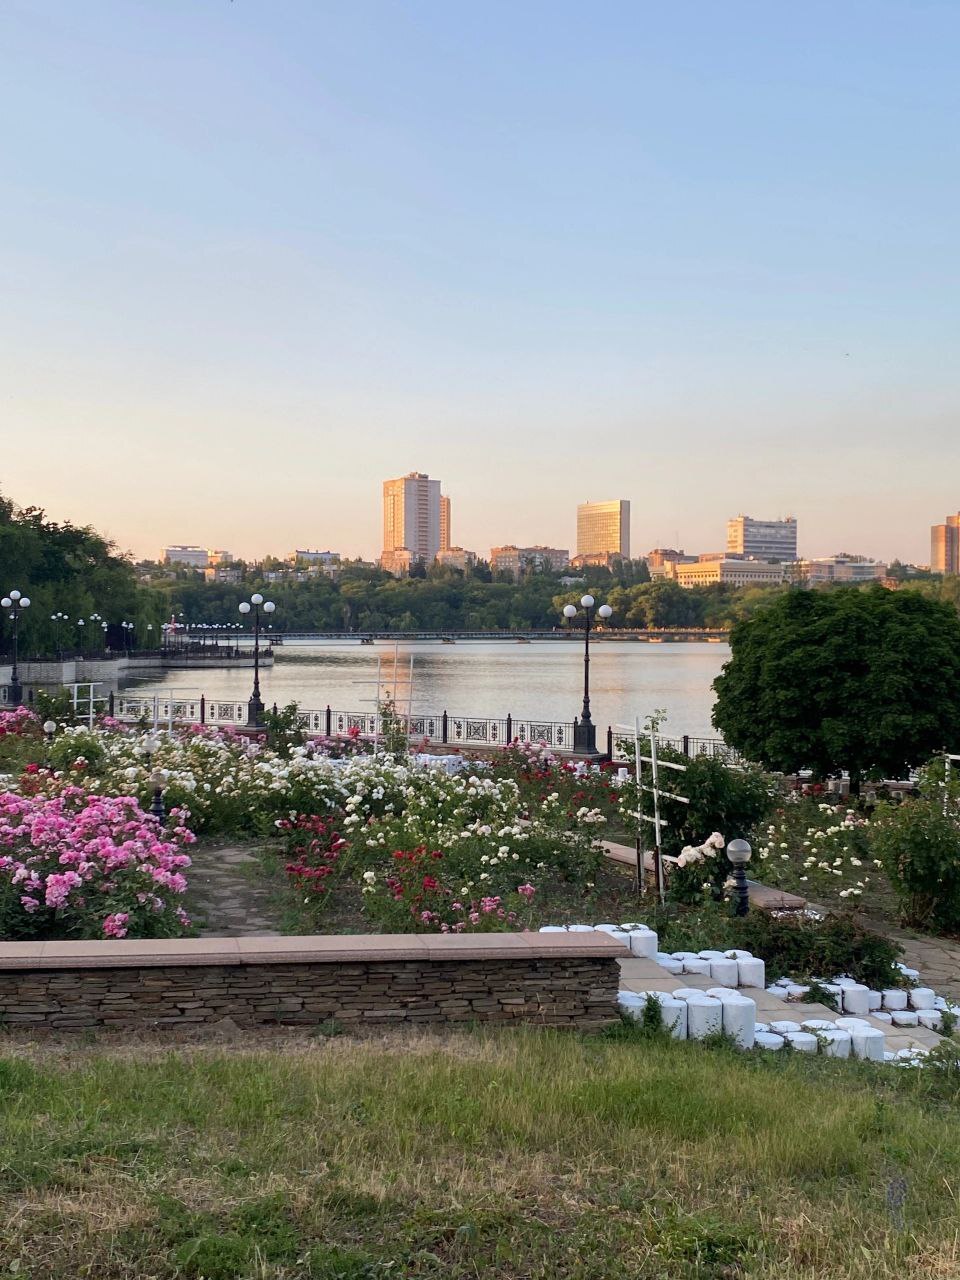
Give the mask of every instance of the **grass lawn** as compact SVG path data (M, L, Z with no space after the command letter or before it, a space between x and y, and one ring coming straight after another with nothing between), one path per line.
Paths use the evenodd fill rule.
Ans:
M932 1095L948 1077L825 1060L742 1058L725 1049L640 1039L628 1032L590 1038L552 1032L395 1033L366 1039L260 1032L224 1045L13 1040L0 1047L0 1181L4 1202L0 1231L0 1275L138 1280L156 1277L363 1280L398 1277L558 1277L564 1280L723 1278L951 1277L959 1274L960 1113L951 1099Z

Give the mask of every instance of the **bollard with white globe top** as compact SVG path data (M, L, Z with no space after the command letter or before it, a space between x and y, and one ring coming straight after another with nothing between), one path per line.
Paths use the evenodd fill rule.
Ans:
M265 601L260 592L252 594L249 602L243 601L239 606L240 613L245 616L253 611L254 627L254 681L253 692L248 704L248 725L255 727L262 727L264 708L260 692L259 675L259 642L261 609L265 615L272 615L276 606L272 601Z
M579 602L585 619L579 624L583 628L585 640L584 655L584 690L581 717L574 725L574 749L577 753L594 757L600 756L596 745L596 729L591 717L589 682L589 640L594 614L601 619L606 620L612 615L612 608L604 603L597 608L593 595L585 594ZM574 623L580 611L575 604L567 604L563 610L563 615L570 625L578 625Z

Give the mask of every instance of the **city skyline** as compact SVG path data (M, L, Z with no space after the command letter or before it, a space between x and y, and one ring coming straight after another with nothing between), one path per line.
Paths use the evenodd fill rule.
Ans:
M952 164L960 8L811 0L803 14L750 1L652 8L614 0L597 13L566 3L356 6L289 0L281 23L265 4L132 6L111 0L81 9L65 0L13 0L0 15L6 63L0 106L19 126L5 141L6 198L0 211L0 401L6 446L0 487L9 498L97 528L140 557L155 553L158 532L246 555L320 543L377 557L380 516L368 497L383 475L401 475L413 461L445 479L456 509L455 543L478 550L504 542L573 546L568 514L586 495L625 491L635 504L633 544L722 549L722 522L737 510L798 517L809 557L847 550L926 563L936 513L955 510L960 378L951 354L957 318L955 208L960 177Z

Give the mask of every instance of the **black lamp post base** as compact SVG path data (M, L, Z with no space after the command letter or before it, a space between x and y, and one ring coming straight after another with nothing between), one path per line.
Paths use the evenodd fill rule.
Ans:
M749 892L745 868L741 865L736 865L733 870L734 888L733 894L734 908L733 914L738 917L745 917L749 911Z
M261 728L263 725L264 711L264 705L262 701L259 697L255 696L249 699L248 704L248 726L254 728Z
M600 753L597 749L596 736L596 728L592 721L575 720L574 725L573 747L575 753L588 756L599 757Z
M18 707L22 705L23 697L23 688L21 683L17 677L11 681L7 688L7 704L14 707Z

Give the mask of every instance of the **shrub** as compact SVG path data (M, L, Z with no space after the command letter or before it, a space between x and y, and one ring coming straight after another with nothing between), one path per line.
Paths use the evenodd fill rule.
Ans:
M676 751L661 749L658 756L665 762L685 765L685 771L665 770L660 774L660 788L686 797L688 804L666 797L661 800L661 815L665 824L662 833L662 847L665 854L678 857L686 846L698 846L711 832L723 832L727 839L749 837L771 810L775 793L773 781L761 770L753 767L731 768L715 757L699 756L691 760ZM621 791L621 811L631 831L636 831L636 815L639 799L635 782L630 780ZM644 792L642 808L647 815L652 814L652 796ZM644 766L645 784L650 786L650 768Z
M803 913L773 914L758 909L735 922L736 945L752 951L765 960L768 981L787 975L798 979L816 978L827 979L843 974L876 989L898 985L903 980L895 964L902 951L894 942L865 928L849 914L832 914L822 917Z
M904 922L923 928L952 933L960 929L960 824L952 813L944 811L942 798L938 796L923 796L895 806L885 805L878 809L872 828L872 841L875 854L881 860L898 895Z

